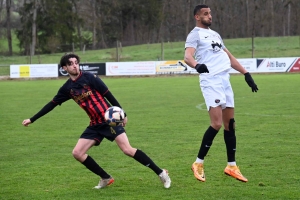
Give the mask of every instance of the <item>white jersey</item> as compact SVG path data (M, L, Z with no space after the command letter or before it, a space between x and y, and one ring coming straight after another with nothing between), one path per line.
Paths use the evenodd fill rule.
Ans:
M208 76L212 76L218 74L222 72L227 72L231 69L231 65L230 60L227 54L223 49L227 49L226 48L220 35L216 32L210 29L206 29L198 27L195 27L189 34L186 39L185 48L190 47L195 48L195 54L194 56L196 61L200 64L205 64L210 72L208 73L204 73L200 74L200 77Z

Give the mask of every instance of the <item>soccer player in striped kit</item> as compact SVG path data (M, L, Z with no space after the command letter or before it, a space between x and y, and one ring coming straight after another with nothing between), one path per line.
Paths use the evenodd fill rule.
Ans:
M200 82L200 86L207 108L210 119L210 125L204 134L197 157L191 168L192 168L195 178L203 182L207 180L204 173L204 159L210 148L216 135L224 124L224 140L226 145L227 155L227 165L224 170L224 173L244 182L249 181L242 174L236 164L235 156L236 150L235 119L234 121L234 96L231 85L229 72L232 68L245 75L245 80L253 92L257 92L258 88L251 76L249 72L246 71L232 54L226 48L220 35L209 28L212 22L212 17L210 8L206 5L197 5L194 9L194 17L196 21L196 26L189 34L186 39L184 61L191 67L196 69L199 74Z
M57 95L37 113L32 117L23 121L22 125L27 126L52 110L58 105L60 105L66 101L72 99L86 112L90 119L90 125L84 130L72 152L74 158L81 163L92 172L101 177L99 183L95 188L98 189L103 188L113 183L114 179L96 163L94 159L86 153L91 147L99 145L104 138L105 138L111 141L115 141L124 154L133 158L143 165L148 167L158 175L165 188L169 188L171 184L171 181L167 170L159 168L144 152L131 146L130 144L124 128L127 122L127 118L125 113L125 118L122 126L110 127L105 121L104 116L105 110L111 106L117 106L122 108L119 103L102 80L97 76L87 72L80 71L79 66L80 59L78 55L72 53L64 55L61 59L60 64L63 69L68 72L69 76L70 77L58 91Z

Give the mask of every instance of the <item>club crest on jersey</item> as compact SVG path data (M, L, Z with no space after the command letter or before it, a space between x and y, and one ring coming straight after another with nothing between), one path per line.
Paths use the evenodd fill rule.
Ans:
M215 103L220 103L220 100L219 99L215 99Z
M73 96L78 96L79 94L79 92L78 91L74 91L72 88L70 91L70 95Z
M221 50L222 46L223 45L216 42L212 41L212 45L211 43L213 50L213 52L219 52Z
M90 90L90 86L86 84L83 85L84 89L89 90Z

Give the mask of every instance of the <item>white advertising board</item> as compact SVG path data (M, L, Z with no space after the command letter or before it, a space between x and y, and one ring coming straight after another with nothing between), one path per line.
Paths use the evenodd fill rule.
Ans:
M107 62L106 65L106 76L114 76L133 75L155 75L155 61L146 61L142 62Z
M156 74L184 74L189 73L187 74L195 73L196 75L197 71L193 68L189 67L183 60L172 60L168 61L156 61Z
M30 78L49 77L58 77L58 69L57 71L58 65L56 64L28 64L30 65L25 64L23 65L10 65L10 78Z
M256 72L288 72L291 67L295 62L298 59L296 58L267 58L259 59L258 57L257 62L257 68Z
M252 72L256 72L256 67L257 65L256 60L255 58L251 58L249 59L237 59L240 64L249 72L251 73ZM229 73L240 73L234 69L231 69Z

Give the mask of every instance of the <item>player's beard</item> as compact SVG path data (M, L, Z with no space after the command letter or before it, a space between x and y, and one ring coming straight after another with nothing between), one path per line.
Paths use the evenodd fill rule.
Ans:
M212 22L213 21L206 21L202 20L202 22L201 20L202 24L208 27L211 26Z
M66 71L70 74L68 75L74 76L78 76L80 73L79 69L71 69L73 70L68 70Z

